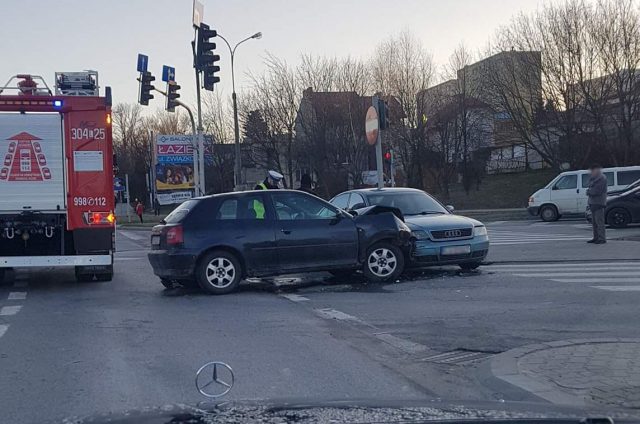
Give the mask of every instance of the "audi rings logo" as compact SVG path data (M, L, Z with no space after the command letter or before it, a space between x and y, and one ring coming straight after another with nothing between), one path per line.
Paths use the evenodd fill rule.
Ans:
M459 230L448 230L444 232L444 236L447 238L452 238L461 237L462 235L462 231L458 229Z
M202 395L208 398L216 398L224 396L230 391L234 384L234 374L232 368L228 365L222 362L209 362L201 367L196 374L196 388Z

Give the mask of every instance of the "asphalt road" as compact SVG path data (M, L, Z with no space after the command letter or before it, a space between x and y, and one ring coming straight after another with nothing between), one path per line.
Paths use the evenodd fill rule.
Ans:
M540 400L531 393L493 378L488 365L495 355L525 345L569 339L615 337L640 338L640 272L638 228L609 232L610 237L619 239L602 246L585 245L590 230L578 220L548 224L504 222L488 225L494 245L488 259L492 264L466 274L452 267L413 272L395 284L367 285L357 277L345 282L319 275L247 283L239 293L215 298L190 290L164 290L152 273L145 256L147 232L127 229L119 233L115 280L109 283L75 283L72 271L15 271L0 288L0 422L39 422L48 419L177 403L195 403L203 400L194 387L195 371L208 360L227 361L235 370L236 384L227 399L425 399L440 397L452 400Z

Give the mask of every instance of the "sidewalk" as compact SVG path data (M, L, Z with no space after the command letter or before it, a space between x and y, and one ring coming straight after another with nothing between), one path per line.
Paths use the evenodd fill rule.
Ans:
M539 397L554 403L581 407L599 405L633 408L640 408L640 339L583 339L551 342L526 346L505 352L494 357L491 363L491 371L495 377L528 391Z

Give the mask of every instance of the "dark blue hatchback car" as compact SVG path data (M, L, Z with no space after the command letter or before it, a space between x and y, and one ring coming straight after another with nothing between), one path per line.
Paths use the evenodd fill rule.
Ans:
M381 208L377 211L373 209L361 216L355 217L312 195L300 191L284 190L269 190L229 193L198 198L186 201L165 218L163 224L153 227L151 239L152 247L148 257L155 273L166 287L171 287L176 283L185 284L194 281L205 290L214 294L223 294L234 290L242 278L310 271L331 271L337 274L352 272L360 268L370 281L387 281L397 278L404 269L404 251L408 249L410 230L397 216Z

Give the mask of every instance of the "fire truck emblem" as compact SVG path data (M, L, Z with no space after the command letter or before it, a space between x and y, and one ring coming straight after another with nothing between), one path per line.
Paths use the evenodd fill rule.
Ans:
M0 179L11 181L41 181L51 179L51 173L47 165L46 157L40 144L41 139L33 135L26 132L22 132L7 139L9 143L7 152L4 158L0 172Z

